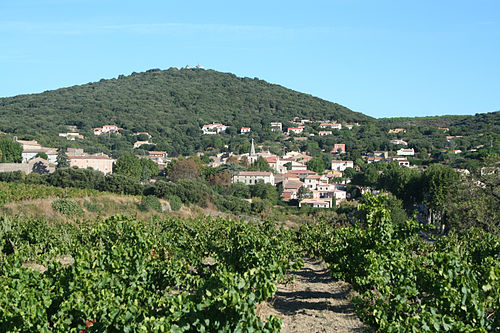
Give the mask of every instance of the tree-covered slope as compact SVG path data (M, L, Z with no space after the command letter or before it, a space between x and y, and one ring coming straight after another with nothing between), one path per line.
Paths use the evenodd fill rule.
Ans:
M354 112L343 106L257 79L240 78L232 74L200 69L164 70L155 69L149 71L97 82L30 95L24 95L0 99L0 130L9 133L55 137L58 132L67 131L66 125L76 125L82 134L92 137L92 128L108 124L113 124L131 132L148 130L158 142L165 140L165 144L196 147L201 135L201 125L215 121L229 125L236 129L242 126L251 126L253 131L258 134L267 131L271 121L289 121L295 116L318 119L331 119L348 122L364 122L373 118Z

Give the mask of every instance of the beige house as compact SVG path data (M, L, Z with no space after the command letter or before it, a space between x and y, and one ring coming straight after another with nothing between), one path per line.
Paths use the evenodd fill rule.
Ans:
M113 165L117 160L111 158L105 154L102 153L92 154L93 155L88 154L78 155L67 155L70 162L70 167L75 166L79 168L91 168L98 171L102 172L105 174L112 173Z

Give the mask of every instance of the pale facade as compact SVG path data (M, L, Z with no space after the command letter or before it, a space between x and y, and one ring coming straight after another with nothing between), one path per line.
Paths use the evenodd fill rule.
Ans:
M341 161L333 160L331 164L331 169L334 170L339 171L343 171L347 168L353 168L354 166L353 161Z
M101 153L102 154L87 155L87 154L79 156L68 156L70 163L70 167L75 166L79 168L91 168L98 171L102 172L105 174L112 173L113 164L114 164L116 160L111 158L106 155Z
M261 181L265 183L268 183L274 186L275 184L274 176L272 172L249 171L242 171L232 177L232 183L236 183L239 182L243 183L247 185L254 185Z

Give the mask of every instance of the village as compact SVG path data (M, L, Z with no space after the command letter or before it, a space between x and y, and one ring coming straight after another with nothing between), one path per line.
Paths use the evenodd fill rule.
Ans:
M237 170L232 173L231 182L254 185L260 182L274 186L280 186L281 200L285 202L296 200L299 207L306 206L318 208L332 208L349 199L351 194L345 189L351 180L345 173L346 169L352 169L359 172L361 168L352 160L344 160L347 142L335 143L330 153L332 157L331 164L326 167L324 171L318 172L311 169L307 163L314 158L306 151L289 151L280 156L264 149L252 139L249 153L238 154L228 151L212 154L209 158L209 167L217 168L229 163L250 166L261 159L269 165L269 171L259 171ZM14 136L14 140L22 146L22 163L0 163L0 172L23 171L26 175L33 172L45 174L54 172L57 167L58 155L63 153L56 148L44 147L36 141L20 140ZM285 140L301 141L313 136L329 136L340 130L351 130L362 125L356 123L350 124L329 120L316 121L295 117L292 122L293 126L285 128L281 122L269 122L270 131L282 134ZM107 174L112 174L116 159L102 153L86 153L82 148L68 148L65 152L70 167L92 169ZM390 156L389 151L379 151L365 152L363 158L365 163L394 162L403 167L416 168L407 158L415 156L415 150L407 147L409 143L400 139L391 139L390 143L400 148ZM147 150L145 155L135 155L139 158L149 159L158 165L160 171L176 158L168 156L167 151ZM223 135L230 126L215 122L201 126L202 135ZM95 136L112 135L120 135L120 128L114 124L92 129ZM139 148L144 145L154 145L151 135L147 132L134 133L139 139L133 144L133 148ZM71 141L84 138L75 127L68 127L71 132L59 133L59 136ZM317 132L303 136L307 127L316 122ZM249 135L252 130L250 126L242 126L238 131L240 135ZM402 128L389 129L389 133L403 133L407 131ZM361 194L372 190L368 187L358 186ZM197 156L203 156L200 151Z

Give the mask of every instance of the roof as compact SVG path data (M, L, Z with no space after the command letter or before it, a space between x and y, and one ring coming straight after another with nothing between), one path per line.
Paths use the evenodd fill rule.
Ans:
M323 177L319 175L309 175L305 178L308 179L320 179Z
M286 181L283 185L284 189L297 189L303 186L304 184L303 182L296 180L288 180L290 181Z
M106 155L86 155L84 156L68 156L68 159L86 159L93 160L91 159L109 160L115 160Z
M348 163L353 163L353 161L336 160L332 160L332 164L334 163L338 164L343 163L341 164Z
M238 173L237 176L269 176L273 174L270 172L251 171L250 171L242 171Z
M264 160L269 163L276 163L278 159L276 156L272 156L270 157L265 157Z

